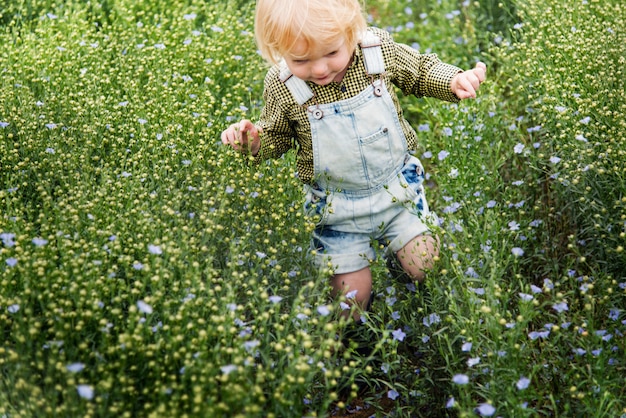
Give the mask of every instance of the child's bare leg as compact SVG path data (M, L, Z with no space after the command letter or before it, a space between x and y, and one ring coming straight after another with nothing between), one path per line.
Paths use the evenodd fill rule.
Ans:
M422 282L425 277L425 271L433 268L435 259L439 254L439 240L436 236L428 235L420 235L411 241L396 253L398 259L404 271L415 281Z
M350 299L348 303L355 303L363 309L363 310L367 308L372 289L372 279L370 267L366 267L355 272L340 274L336 274L331 280L331 284L333 288L333 296L340 294L346 294L349 292L356 291L355 299ZM354 320L359 320L360 314L356 310L353 315ZM347 312L342 315L347 315Z

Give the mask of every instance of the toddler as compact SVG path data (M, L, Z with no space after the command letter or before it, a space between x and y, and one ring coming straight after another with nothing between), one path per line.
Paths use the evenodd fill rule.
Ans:
M262 55L273 65L265 77L264 104L258 123L243 120L228 127L221 135L222 142L259 159L279 157L292 148L296 149L298 174L304 186L306 213L318 219L310 242L320 267L331 267L333 294L346 293L363 308L367 308L372 288L370 261L375 257L372 242L381 242L412 279L422 281L438 256L439 242L429 229L433 215L429 210L423 189L424 171L421 163L413 154L417 145L417 134L404 117L394 88L419 97L428 96L451 102L473 97L485 78L486 66L481 62L467 72L440 61L435 54L423 54L403 44L395 43L389 33L367 25L359 0L258 0L255 18L255 36Z

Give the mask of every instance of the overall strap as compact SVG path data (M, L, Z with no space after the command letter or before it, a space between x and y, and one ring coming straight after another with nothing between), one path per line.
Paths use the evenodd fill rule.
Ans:
M280 79L286 86L290 91L299 105L302 105L312 98L314 94L311 89L306 83L305 81L293 75L286 65L285 63L284 66L281 70L279 77Z
M381 74L385 72L384 62L380 38L371 32L367 30L363 36L360 45L363 52L363 58L367 74L372 75ZM305 81L293 75L284 62L281 65L279 77L289 90L299 105L302 105L315 96L314 93Z
M363 52L363 56L367 74L370 75L381 74L385 72L385 68L380 38L371 32L370 31L366 31L360 43L361 48Z

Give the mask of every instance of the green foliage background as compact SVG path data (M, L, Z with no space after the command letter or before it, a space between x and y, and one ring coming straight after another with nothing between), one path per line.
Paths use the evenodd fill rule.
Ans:
M314 270L307 248L311 223L301 213L301 193L291 154L256 166L220 144L219 133L233 120L258 116L265 65L257 53L252 33L253 1L44 1L22 0L6 3L0 14L0 416L326 416L350 409L358 398L379 413L392 411L399 416L619 416L626 413L624 386L626 191L624 65L626 61L624 11L620 2L540 0L526 2L368 1L366 6L371 23L389 29L397 40L467 69L482 59L490 72L477 100L452 105L427 99L403 98L407 115L421 135L418 153L430 173L428 199L441 218L442 258L423 286L400 282L388 273L382 256L373 262L376 300L359 337L374 343L373 355L364 358L342 348L341 339L348 325L335 319L341 300L330 300L327 273Z

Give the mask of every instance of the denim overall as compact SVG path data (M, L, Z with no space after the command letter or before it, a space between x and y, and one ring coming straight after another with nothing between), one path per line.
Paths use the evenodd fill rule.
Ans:
M377 240L395 253L417 236L428 232L429 212L423 189L424 172L420 161L408 153L406 140L391 96L382 78L373 79L375 75L384 73L384 63L379 39L368 31L361 43L366 71L372 78L372 84L356 96L330 104L314 104L307 107L311 127L314 165L314 184L305 186L305 212L310 216L319 216L320 220L314 231L311 244L317 255L316 260L320 266L331 267L335 274L348 273L367 267L376 254L370 245ZM284 70L281 77L300 105L315 97L307 84Z

